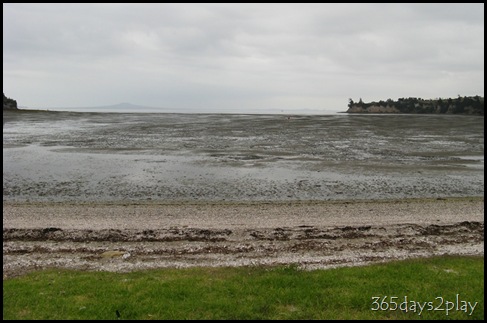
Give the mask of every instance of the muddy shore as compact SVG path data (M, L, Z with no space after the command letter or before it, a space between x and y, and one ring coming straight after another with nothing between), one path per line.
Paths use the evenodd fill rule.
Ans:
M330 268L340 266L351 266L391 260L449 254L484 256L484 199L480 197L470 198L324 201L256 202L185 202L163 203L154 202L132 203L27 203L3 202L3 275L5 279L34 270L56 267L85 270L123 272L142 269L170 267L272 265L294 263L305 269Z

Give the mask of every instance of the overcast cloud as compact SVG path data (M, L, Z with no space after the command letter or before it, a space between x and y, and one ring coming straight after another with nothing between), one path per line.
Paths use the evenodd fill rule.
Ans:
M19 105L36 108L103 106L124 102L185 112L200 112L324 113L347 110L348 99L371 101L412 97L430 98L484 95L484 4L265 4L10 4L3 4L3 90L6 96L16 99Z

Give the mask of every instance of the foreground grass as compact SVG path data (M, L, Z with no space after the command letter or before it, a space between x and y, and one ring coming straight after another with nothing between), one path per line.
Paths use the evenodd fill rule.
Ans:
M293 266L276 267L204 268L151 270L128 273L84 272L61 270L42 271L3 281L3 319L117 319L116 312L120 313L120 319L450 319L484 319L484 257L436 257L360 267L307 271L300 270Z

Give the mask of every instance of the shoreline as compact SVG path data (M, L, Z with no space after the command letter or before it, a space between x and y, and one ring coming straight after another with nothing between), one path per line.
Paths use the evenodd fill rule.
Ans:
M62 201L29 201L3 200L3 205L94 205L203 205L232 205L274 204L278 205L285 204L330 204L353 203L372 203L409 202L457 201L474 200L484 200L484 195L479 196L460 196L438 197L419 197L389 198L380 199L376 198L364 199L357 198L343 199L319 199L277 200L273 199L269 200L205 200L183 199L161 200L150 199L144 200L110 200L74 201L70 200Z
M241 228L265 228L306 225L321 226L413 223L418 224L439 223L448 224L460 221L484 221L484 197L463 197L461 198L432 198L410 199L303 201L224 201L220 202L210 201L178 201L106 202L82 203L62 202L3 202L3 228L19 228L58 227L64 229L149 229L175 227L218 228L222 229Z
M304 269L319 269L363 265L375 262L440 255L484 255L484 197L465 197L461 198L372 200L267 202L160 202L155 201L136 203L3 203L3 267L4 279L45 268L63 268L120 272L154 268L202 266L232 266L297 264Z

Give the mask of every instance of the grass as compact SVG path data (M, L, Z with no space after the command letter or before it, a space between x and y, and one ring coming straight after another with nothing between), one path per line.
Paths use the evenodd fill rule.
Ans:
M117 319L116 311L120 312L120 319L142 320L147 319L196 319L200 320L227 319L447 319L484 319L484 257L461 257L445 256L431 258L401 261L369 266L308 271L300 270L295 266L219 268L162 269L125 273L91 272L60 270L39 271L3 281L3 319L74 319L78 320L107 319Z

